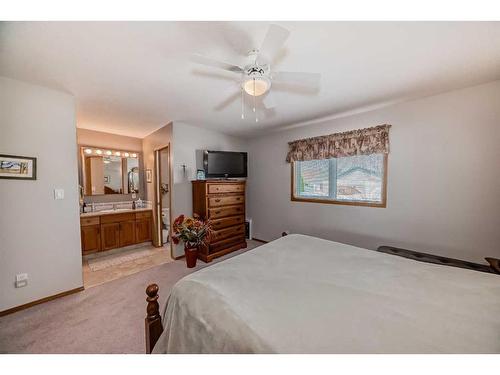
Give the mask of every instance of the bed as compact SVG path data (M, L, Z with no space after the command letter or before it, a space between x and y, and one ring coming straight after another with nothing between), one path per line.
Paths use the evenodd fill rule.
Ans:
M303 235L289 235L186 276L174 286L160 319L158 311L158 288L154 285L148 286L148 316L146 320L146 340L152 353L500 353L500 276L496 274L421 262L405 258Z

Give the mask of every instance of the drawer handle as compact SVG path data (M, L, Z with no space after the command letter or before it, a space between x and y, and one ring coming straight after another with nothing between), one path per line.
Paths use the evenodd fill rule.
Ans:
M215 202L220 202L222 200L218 199L215 199Z
M220 212L222 211L216 211L213 213L218 214L222 213Z

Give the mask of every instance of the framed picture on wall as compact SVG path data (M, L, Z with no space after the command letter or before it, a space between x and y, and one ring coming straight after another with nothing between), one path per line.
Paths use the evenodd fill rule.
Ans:
M151 183L152 181L152 170L150 169L146 169L146 181L147 183Z
M36 157L28 157L0 154L0 178L5 179L36 180Z

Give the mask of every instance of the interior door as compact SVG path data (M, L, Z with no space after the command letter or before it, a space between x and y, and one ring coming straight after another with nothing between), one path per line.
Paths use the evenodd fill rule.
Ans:
M166 245L168 237L168 226L170 222L171 213L168 210L168 219L166 225L164 225L162 214L164 208L170 208L171 192L171 179L170 150L168 146L155 151L155 199L154 222L154 242L155 246L160 247Z
M168 147L160 150L160 205L159 209L161 210L161 241L162 245L166 244L169 237L170 215L170 170L169 149Z

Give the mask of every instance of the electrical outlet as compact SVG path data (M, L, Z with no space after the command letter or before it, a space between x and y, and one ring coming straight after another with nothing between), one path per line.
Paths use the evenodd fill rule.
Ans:
M16 288L19 288L24 287L28 285L28 275L27 273L23 273L21 274L17 274L15 284Z

